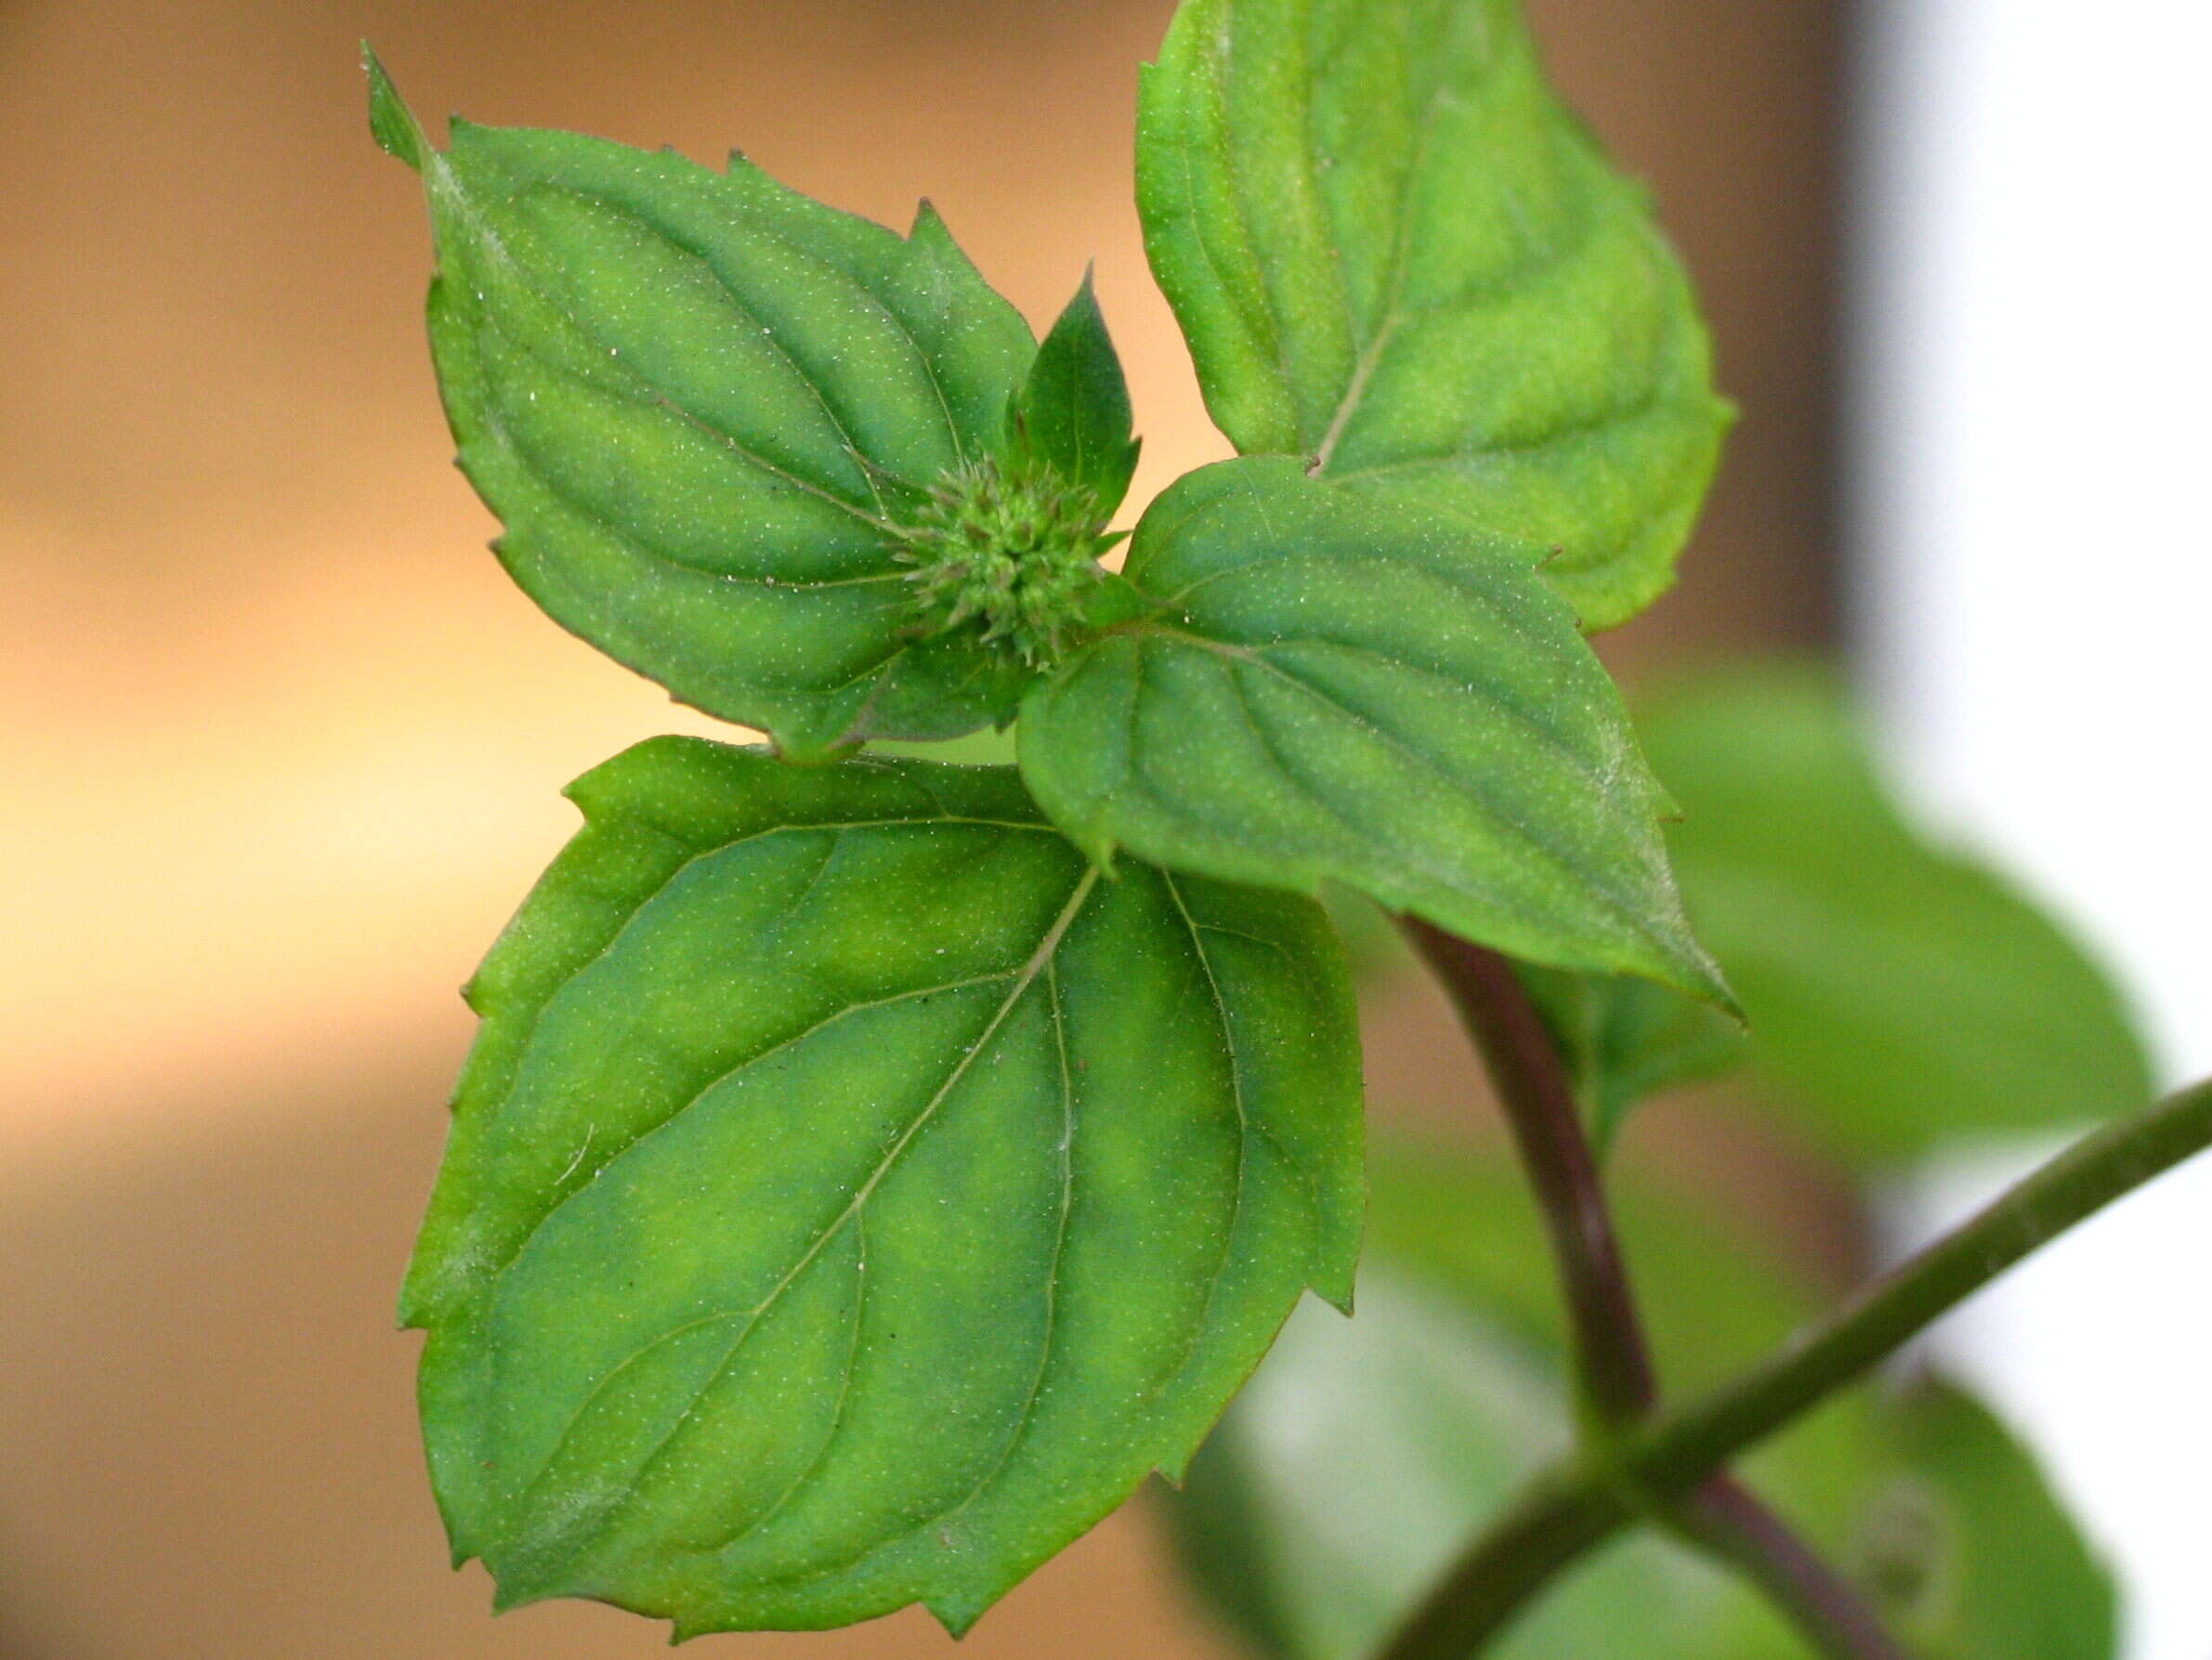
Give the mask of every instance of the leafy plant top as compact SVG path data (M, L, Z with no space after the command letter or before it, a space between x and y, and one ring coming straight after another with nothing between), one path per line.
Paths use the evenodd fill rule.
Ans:
M1682 696L1635 722L1588 640L1667 588L1729 422L1684 274L1630 184L1548 89L1513 0L1185 0L1143 85L1135 174L1147 250L1235 459L1188 474L1116 530L1139 453L1127 381L1089 278L1040 342L924 204L905 235L804 198L737 156L722 170L568 133L454 124L439 149L369 59L372 133L422 178L435 248L428 333L460 465L502 522L498 556L556 622L761 744L653 739L574 784L584 821L469 985L479 1025L400 1311L425 1333L420 1399L433 1481L456 1558L489 1566L502 1604L587 1596L671 1621L675 1634L834 1627L923 1604L956 1633L1158 1470L1178 1480L1288 1321L1291 1336L1198 1465L1178 1515L1200 1584L1276 1660L1464 1660L1472 1653L1783 1660L1801 1637L1843 1660L1898 1660L1890 1627L1955 1660L2108 1654L2110 1588L2009 1434L1949 1386L1831 1396L2010 1261L2212 1138L2212 1091L2187 1091L2108 1129L1808 1336L1756 1360L1817 1310L1733 1235L1632 1203L1623 1245L1598 1159L1636 1100L1734 1067L1833 1152L1878 1162L1959 1132L2119 1116L2149 1091L2119 1001L2078 949L1995 877L1920 839L1883 798L1832 686L1786 673ZM1486 1169L1439 1156L1386 1166L1365 1268L1362 1074L1351 974L1321 897L1393 915L1465 1016L1538 1200L1531 1226ZM1620 1534L1634 1541L1508 1635L1551 1584ZM998 750L983 766L902 752L961 739ZM1658 1292L1646 1333L1630 1254ZM1664 1377L1713 1391L1675 1406Z

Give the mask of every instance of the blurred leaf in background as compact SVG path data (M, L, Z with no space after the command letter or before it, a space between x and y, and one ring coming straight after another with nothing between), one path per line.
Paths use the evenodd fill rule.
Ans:
M1714 671L1643 704L1637 731L1655 770L1682 810L1667 839L1692 923L1743 1000L1748 1029L1650 982L1524 968L1523 976L1568 1060L1595 1134L1603 1141L1640 1097L1747 1064L1754 1093L1824 1149L1854 1162L1897 1163L1959 1137L2062 1129L2128 1112L2151 1098L2151 1067L2118 993L2084 949L1999 873L1923 835L1891 799L1838 677L1812 664L1765 664Z
M1512 1170L1402 1147L1377 1158L1372 1232L1356 1316L1349 1323L1309 1302L1169 1501L1183 1558L1204 1595L1257 1653L1277 1660L1358 1660L1381 1640L1449 1557L1570 1437L1561 1324L1537 1218ZM1919 1380L1896 1392L1867 1387L1834 1402L1747 1461L1745 1477L1860 1581L1901 1637L1928 1660L2109 1660L2116 1640L2114 1589L2022 1449L1988 1414L1950 1386ZM1493 1652L1508 1660L1806 1660L1804 1644L1750 1591L1674 1539L1645 1532L1611 1547L1563 1581ZM1813 1293L1765 1258L1750 1238L1641 1187L1622 1194L1621 1221L1669 1386L1695 1391L1781 1340L1817 1305Z
M1768 665L1734 669L1685 683L1644 706L1639 732L1656 770L1682 810L1669 841L1694 923L1738 990L1749 1018L1748 1061L1760 1084L1812 1138L1849 1158L1902 1161L1959 1135L2056 1130L2139 1108L2152 1096L2151 1067L2116 990L2082 948L1998 872L1940 845L1909 823L1881 782L1859 723L1835 677L1813 665Z

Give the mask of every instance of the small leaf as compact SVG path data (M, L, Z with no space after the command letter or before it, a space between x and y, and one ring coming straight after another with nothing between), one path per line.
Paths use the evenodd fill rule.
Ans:
M805 199L734 156L726 173L576 135L454 124L450 151L431 150L380 72L372 65L372 118L378 140L425 173L438 258L429 306L433 349L462 467L506 528L496 548L517 581L560 623L707 712L768 731L792 755L815 758L871 736L949 737L1009 716L1027 672L967 633L922 637L900 531L926 518L941 484L997 460L1008 407L1035 354L1027 325L986 285L926 207L909 238Z
M1521 542L1593 630L1623 621L1664 591L1712 472L1729 412L1711 389L1708 345L1681 268L1652 225L1642 190L1617 175L1548 88L1514 0L1185 0L1142 88L1138 152L1139 197L1152 267L1184 325L1214 419L1242 452L1294 454L1366 494L1418 500L1479 532Z
M1648 754L1684 814L1669 839L1693 920L1741 995L1749 1018L1749 1064L1799 1123L1839 1153L1881 1160L1913 1157L1949 1136L2057 1128L2133 1110L2152 1096L2151 1070L2116 993L2078 946L1987 868L1936 847L1903 820L1876 775L1854 721L1832 681L1811 668L1769 667L1718 676L1654 703L1639 725Z
M363 43L362 64L369 85L371 134L379 147L417 172L422 171L431 149L421 127L400 98L379 58Z
M1028 377L1010 410L1014 448L1091 497L1099 522L1110 518L1126 495L1141 447L1132 436L1132 414L1125 376L1096 300L1090 275L1041 346Z
M1165 867L1310 893L1329 879L1520 958L1564 966L1645 974L1715 999L1727 995L1682 921L1655 817L1660 797L1637 752L1615 689L1555 593L1512 559L1478 559L1437 521L1307 479L1294 461L1231 461L1190 476L1161 496L1141 522L1124 574L1157 613L1100 637L1026 699L1019 730L1023 774L1048 814L1097 857L1119 845Z
M1372 1230L1355 1320L1304 1308L1169 1500L1181 1554L1202 1590L1259 1651L1278 1660L1365 1660L1459 1547L1571 1442L1561 1327L1540 1230L1512 1171L1418 1153L1390 1154L1378 1162ZM1985 1412L1948 1387L1922 1384L1896 1398L1865 1389L1834 1401L1747 1460L1747 1478L1873 1598L1911 1653L1936 1660L2110 1660L2116 1650L2112 1589L2026 1457ZM1510 1660L1809 1660L1802 1640L1751 1589L1671 1537L1647 1531L1623 1537L1563 1577L1486 1654ZM1632 1188L1623 1194L1623 1227L1669 1384L1708 1387L1784 1337L1813 1309L1812 1296L1736 1236L1659 1196Z
M1712 1006L1650 981L1629 976L1576 974L1517 963L1515 968L1566 1064L1593 1141L1602 1148L1608 1146L1629 1111L1645 1098L1680 1085L1726 1073L1742 1063L1746 1039L1742 1026Z
M1347 982L1325 921L1310 903L1131 866L1106 881L1030 805L1012 770L870 759L800 770L758 752L666 739L627 752L575 786L588 826L550 870L471 987L482 1023L402 1309L429 1332L421 1391L434 1477L458 1556L486 1560L508 1605L556 1595L588 1596L674 1620L677 1633L849 1624L921 1601L955 1630L1117 1504L1155 1467L1176 1472L1306 1286L1346 1299L1359 1223L1358 1068Z

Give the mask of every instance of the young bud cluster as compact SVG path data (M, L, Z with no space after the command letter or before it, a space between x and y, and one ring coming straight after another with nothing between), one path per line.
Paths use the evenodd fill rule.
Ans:
M930 503L913 524L901 528L898 558L910 566L919 620L930 634L974 627L984 644L1003 647L1032 668L1050 667L1060 656L1064 639L1103 573L1096 558L1108 545L1089 493L1067 488L1047 472L1009 472L988 460L953 470L932 490Z

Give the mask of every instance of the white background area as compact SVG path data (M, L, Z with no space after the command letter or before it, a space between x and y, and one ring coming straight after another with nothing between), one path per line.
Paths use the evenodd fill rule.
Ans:
M2133 992L2167 1081L2212 1072L2212 7L2188 0L1887 0L1871 7L1862 85L1853 444L1854 607L1860 660L1906 791L1933 823L1996 857L2074 923ZM2073 1235L1942 1327L1937 1346L2025 1429L2124 1577L2131 1660L2212 1660L2212 1163L2202 1159ZM1922 1236L2022 1167L2020 1149L1959 1159L1907 1183L1899 1210L1903 1235Z

